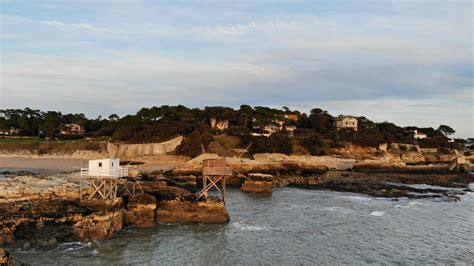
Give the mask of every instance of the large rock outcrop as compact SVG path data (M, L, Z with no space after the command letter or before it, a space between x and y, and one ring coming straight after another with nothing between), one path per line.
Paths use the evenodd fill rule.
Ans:
M242 185L241 190L246 192L263 193L271 193L273 190L274 183L274 179L272 175L266 174L261 174L255 173L253 174L249 174L248 179L246 179Z
M196 196L188 190L168 184L176 182L163 177L152 181L140 181L140 185L135 184L136 192L140 187L144 190L142 194L131 197L127 190L123 186L118 193L119 197L109 200L101 200L97 199L85 200L80 199L77 175L62 175L60 176L22 176L0 180L0 244L11 244L24 247L50 247L63 242L78 241L90 241L111 238L126 226L135 227L153 227L157 222L196 222L211 223L228 221L229 217L222 202L211 199L204 201L196 202ZM192 180L188 176L185 180Z
M149 194L143 194L130 198L125 211L124 218L124 222L126 226L144 228L152 227L156 226L156 216L155 218L157 203L155 197Z
M355 161L346 159L341 159L327 156L323 157L311 156L289 156L282 154L254 154L255 160L240 158L225 157L227 164L231 166L235 172L242 174L255 173L282 174L294 173L306 175L315 174L324 174L330 169L347 170L345 169L351 168ZM202 161L205 159L221 158L216 154L203 154L183 164L179 165L174 168L173 173L175 175L202 175Z
M167 200L159 202L157 210L157 221L163 223L189 222L212 223L224 223L229 221L229 217L224 204L225 203L220 200L211 197L204 201L192 202L180 200Z
M103 214L95 214L88 216L84 217L74 225L73 230L75 236L81 241L86 242L96 240L106 239L110 238L123 229L123 218L124 212L121 208L120 210L110 212Z

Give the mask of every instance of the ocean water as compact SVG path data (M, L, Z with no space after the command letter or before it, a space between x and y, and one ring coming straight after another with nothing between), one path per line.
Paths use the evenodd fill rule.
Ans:
M397 201L351 193L291 188L276 188L271 196L247 194L233 189L228 192L227 208L232 220L227 224L164 224L148 229L126 229L110 240L87 243L65 243L50 251L31 251L12 250L12 256L23 262L46 265L57 264L134 264L138 265L175 264L212 264L324 264L329 265L345 263L352 264L470 264L474 263L474 193L465 194L459 202L436 201L427 199L419 200L401 199Z

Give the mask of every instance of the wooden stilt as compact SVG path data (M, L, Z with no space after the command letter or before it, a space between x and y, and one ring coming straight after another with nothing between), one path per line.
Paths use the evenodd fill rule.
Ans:
M223 176L222 181L222 198L225 206L226 190L226 176Z
M207 198L208 196L208 192L213 188L214 188L221 193L221 197L225 205L226 187L225 189L226 183L226 176L233 175L232 168L227 165L225 159L209 159L203 161L203 188L198 194L196 200L202 197Z

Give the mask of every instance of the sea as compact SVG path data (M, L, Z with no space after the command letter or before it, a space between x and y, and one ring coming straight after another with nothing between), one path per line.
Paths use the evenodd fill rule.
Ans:
M225 224L161 224L155 228L143 229L128 228L124 230L111 239L86 243L73 242L62 244L51 250L11 250L11 256L22 262L35 265L179 265L185 264L208 265L282 265L295 264L306 265L321 264L325 265L346 264L407 264L411 265L428 264L474 264L474 193L468 193L462 196L460 201L455 202L437 199L379 198L352 193L292 188L275 188L271 195L246 194L236 189L229 189L226 206L232 220Z

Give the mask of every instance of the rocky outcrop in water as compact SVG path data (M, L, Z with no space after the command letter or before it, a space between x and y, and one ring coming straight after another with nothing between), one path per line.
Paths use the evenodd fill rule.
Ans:
M121 197L110 200L80 200L78 179L76 175L64 175L60 176L23 176L0 179L0 244L12 244L27 249L31 247L47 248L63 242L79 241L90 241L111 238L125 227L152 227L161 222L227 222L229 217L222 202L216 199L196 202L194 194L183 188L168 185L165 181L140 181L144 193L131 197L123 187L118 193Z
M413 198L440 198L451 201L457 201L460 195L470 191L468 184L474 182L474 176L469 174L463 175L453 175L407 174L403 173L399 174L375 173L336 171L331 171L324 175L310 176L288 175L276 176L275 181L275 185L279 187L284 187L288 186L301 188L314 189L328 189L338 191L361 193L377 197L385 197L398 198L402 197ZM440 188L418 188L411 185L422 184L434 186L450 187L454 189Z
M106 239L113 237L117 233L122 230L123 226L123 222L124 212L122 208L118 210L114 211L103 214L95 214L88 216L82 218L81 220L74 224L73 228L74 236L79 240L83 242L89 242L87 241Z
M229 216L222 201L212 197L210 197L204 201L192 202L180 200L167 200L159 202L157 210L157 221L168 223L181 222L192 222L221 223L229 221Z
M132 227L145 228L152 227L156 226L156 214L157 202L155 197L149 194L142 194L135 197L130 198L125 211L124 222L126 226Z
M274 179L272 175L267 174L263 174L253 173L255 174L250 174L248 175L248 179L246 179L242 185L241 190L246 192L263 193L271 193L273 190L274 183Z

